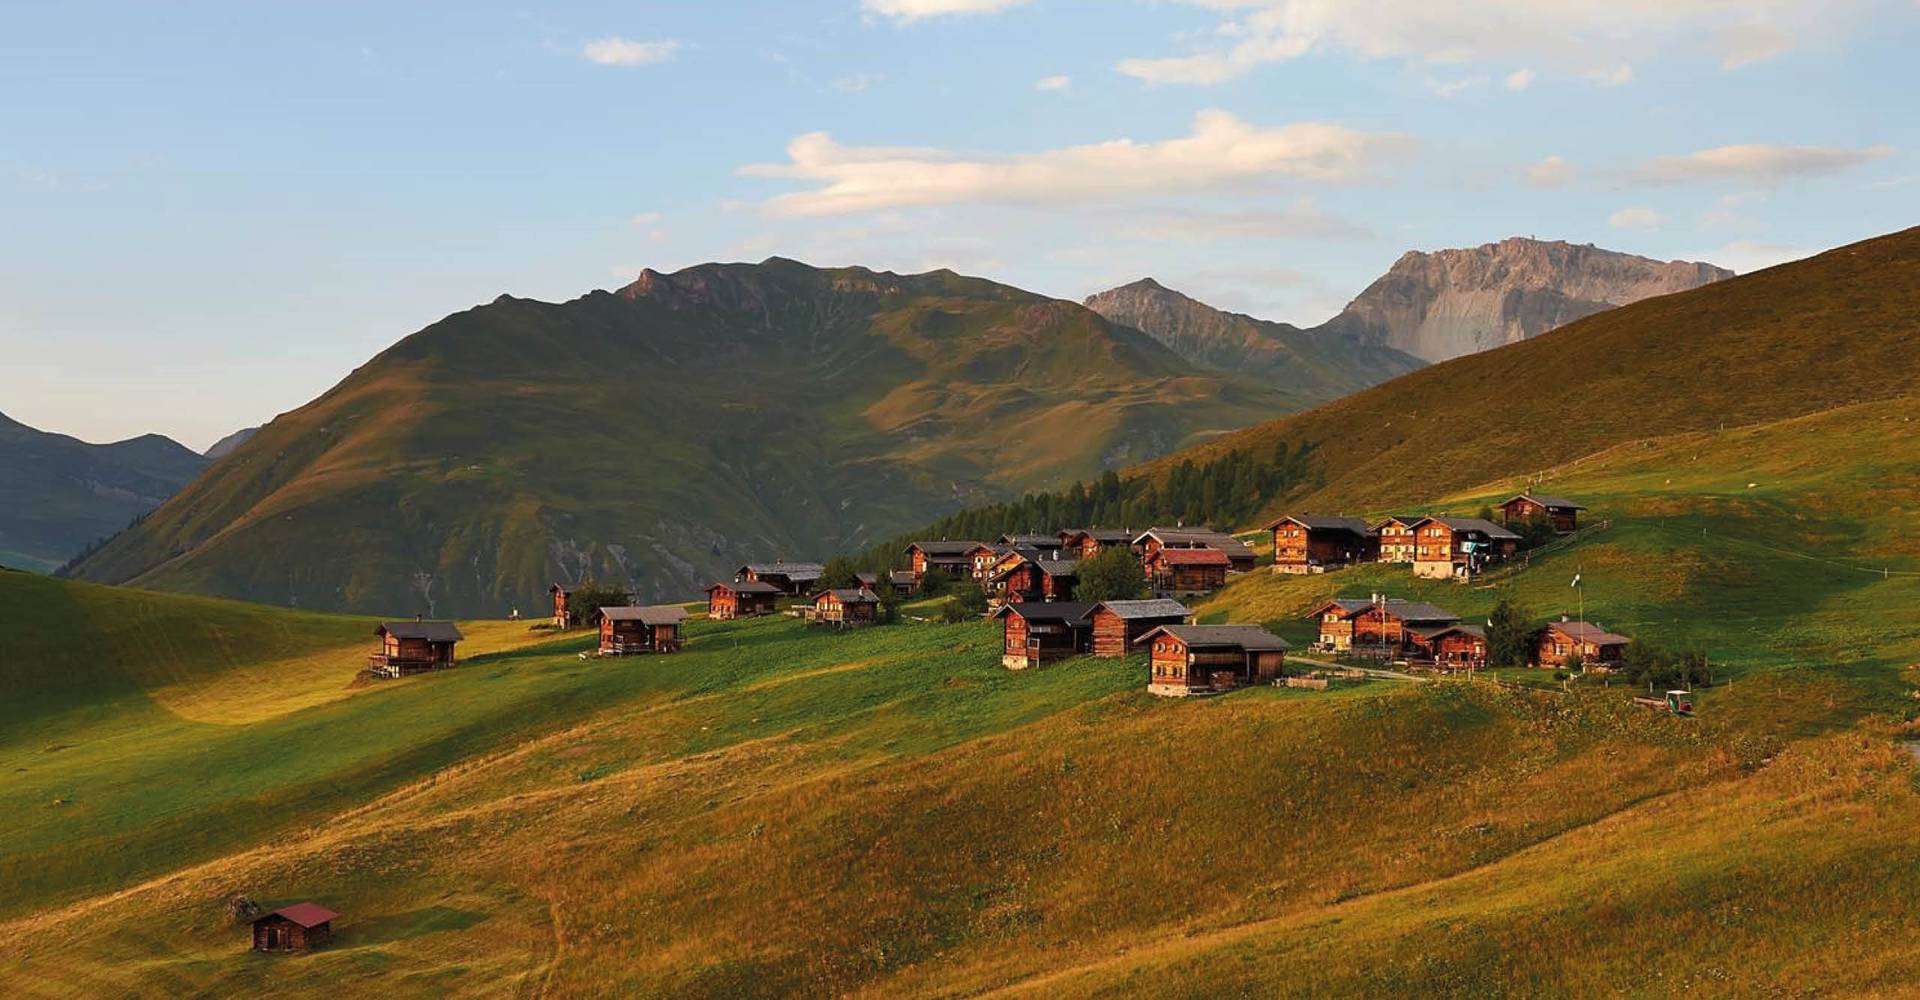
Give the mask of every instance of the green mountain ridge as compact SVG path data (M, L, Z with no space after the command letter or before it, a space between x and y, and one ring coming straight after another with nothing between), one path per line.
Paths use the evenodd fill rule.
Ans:
M313 402L272 421L146 520L76 565L76 577L314 608L388 613L473 614L535 609L549 581L587 576L629 583L642 598L683 597L750 558L817 557L879 539L948 510L1122 467L1311 401L1245 377L1198 370L1142 333L1107 321L1081 306L946 271L906 276L857 268L821 269L777 258L758 264L705 264L668 275L647 270L628 286L555 305L505 296L437 322L385 350Z
M149 434L110 444L91 444L69 436L37 430L0 414L0 564L44 571L53 570L90 544L124 528L130 520L156 507L194 477L206 463L200 455L162 435Z

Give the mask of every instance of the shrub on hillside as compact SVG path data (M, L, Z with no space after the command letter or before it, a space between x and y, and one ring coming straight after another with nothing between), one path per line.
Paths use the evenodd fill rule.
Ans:
M1535 644L1535 630L1529 625L1524 611L1508 599L1502 598L1489 615L1487 622L1487 657L1489 665L1503 667L1525 666L1531 662Z
M844 556L835 556L824 565L819 584L820 589L847 589L856 586L858 570L853 560Z
M929 568L923 575L919 588L919 594L923 597L937 597L946 593L952 585L952 580L944 571L936 568Z
M596 581L588 580L579 585L568 597L568 611L573 620L573 624L584 625L598 625L600 608L608 607L622 607L631 603L631 595L626 589L601 584Z
M977 587L962 588L942 605L941 614L943 622L958 623L977 619L987 610L987 595Z
M1622 675L1629 683L1659 689L1688 688L1710 685L1711 679L1706 653L1696 649L1677 652L1666 650L1643 641L1636 640L1627 647L1623 658Z

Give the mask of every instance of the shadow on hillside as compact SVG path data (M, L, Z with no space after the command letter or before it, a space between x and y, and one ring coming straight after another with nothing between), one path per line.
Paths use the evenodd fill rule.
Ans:
M342 929L335 943L347 947L378 946L439 932L466 930L491 919L491 915L481 911L460 909L444 906L431 906L400 913L380 915L363 920L356 920Z

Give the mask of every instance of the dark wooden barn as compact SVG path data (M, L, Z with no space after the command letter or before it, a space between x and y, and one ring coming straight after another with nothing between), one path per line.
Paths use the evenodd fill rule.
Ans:
M818 623L847 627L875 623L878 619L880 597L868 588L861 587L849 589L828 589L820 592L813 597L812 620Z
M1520 536L1505 527L1480 518L1454 517L1426 517L1414 524L1415 542L1414 574L1422 578L1445 579L1472 576L1487 567L1505 560L1517 552Z
M323 946L331 938L331 921L338 917L337 913L312 902L303 902L260 916L252 921L252 950L264 952L291 952L304 951Z
M651 606L647 607L609 607L600 609L599 655L614 656L648 653L671 653L679 651L681 643L680 629L688 614L685 609L677 606Z
M756 581L736 581L732 582L718 582L710 586L706 592L709 598L709 617L716 620L728 620L772 614L776 609L777 601L783 592L773 584Z
M1616 668L1623 663L1627 646L1632 642L1630 637L1610 632L1597 624L1562 620L1550 624L1542 631L1536 653L1536 663L1542 667L1557 667L1565 665L1577 657L1584 667Z
M1087 616L1090 632L1089 649L1093 656L1111 658L1122 657L1136 649L1146 634L1161 626L1186 624L1192 616L1192 611L1177 601L1166 599L1116 600L1095 604Z
M1286 574L1317 573L1358 563L1375 561L1379 556L1380 539L1369 523L1359 518L1340 516L1300 515L1279 518L1265 526L1274 536L1274 572Z
M407 621L382 623L374 630L381 643L380 651L368 656L368 669L383 676L396 677L454 666L457 661L455 646L464 637L452 622Z
M1149 693L1167 696L1182 696L1227 690L1240 685L1270 682L1284 674L1287 642L1258 625L1172 625L1155 628L1142 639L1150 647Z
M758 582L770 584L780 589L782 593L792 596L803 596L811 593L823 574L824 568L820 563L790 562L782 560L770 563L752 563L741 567L735 575L738 582Z
M1506 501L1501 507L1505 524L1510 528L1519 528L1538 518L1545 518L1557 533L1566 534L1578 530L1578 513L1587 509L1576 502L1565 498L1529 493L1523 493Z
M1145 557L1145 569L1153 588L1160 593L1183 595L1204 594L1224 587L1231 564L1228 554L1212 548L1159 548Z
M1074 656L1086 651L1090 627L1087 617L1094 606L1085 602L1023 602L1005 604L993 614L1003 625L1003 666L1012 669L1038 668L1049 662Z

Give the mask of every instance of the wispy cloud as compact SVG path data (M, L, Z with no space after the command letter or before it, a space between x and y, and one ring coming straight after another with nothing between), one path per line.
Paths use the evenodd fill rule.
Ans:
M1508 90L1517 92L1529 89L1535 80L1536 76L1535 72L1529 68L1521 68L1507 75L1504 79L1504 84Z
M1027 3L1031 0L862 0L861 7L865 12L887 18L897 23L906 23L935 17L997 13Z
M1756 240L1735 240L1706 253L1700 258L1744 274L1810 256L1814 251L1801 247Z
M1180 0L1222 15L1208 42L1185 54L1125 59L1118 65L1121 72L1145 81L1164 84L1215 84L1240 76L1264 64L1294 59L1316 50L1345 52L1369 59L1399 59L1431 64L1461 65L1523 59L1561 73L1615 86L1632 80L1632 62L1669 50L1694 50L1717 58L1723 68L1734 69L1789 51L1805 37L1847 31L1861 21L1872 0L1751 0L1741 3L1706 0L1374 0ZM1510 75L1508 84L1517 91L1534 81L1532 69Z
M848 75L834 80L830 85L832 89L844 93L863 93L886 79L883 74L862 72Z
M1529 185L1540 188L1555 188L1563 186L1572 180L1577 172L1576 166L1558 155L1549 155L1527 167L1523 172L1524 178Z
M1634 178L1649 183L1674 183L1726 179L1763 183L1775 183L1789 179L1815 177L1842 172L1889 156L1893 150L1890 146L1880 145L1858 149L1819 145L1740 144L1717 147L1682 155L1658 157L1648 161L1632 172Z
M962 157L927 148L841 146L823 131L800 136L788 144L788 163L749 165L739 170L744 175L820 182L815 189L773 197L767 208L780 215L833 215L901 207L981 201L1044 202L1097 199L1143 193L1180 192L1258 180L1348 181L1363 177L1411 150L1414 141L1398 134L1363 132L1333 123L1311 122L1275 127L1257 126L1221 110L1198 113L1190 135L1151 144L1124 139L992 159Z
M1064 75L1053 75L1040 78L1035 84L1035 90L1043 92L1054 92L1067 90L1072 84L1071 77Z
M671 59L683 45L677 40L658 40L638 41L612 36L585 43L581 52L589 61L602 65L632 66L656 64Z
M1654 209L1642 206L1621 209L1612 213L1608 218L1609 225L1615 228L1640 231L1656 231L1665 224L1665 217Z

